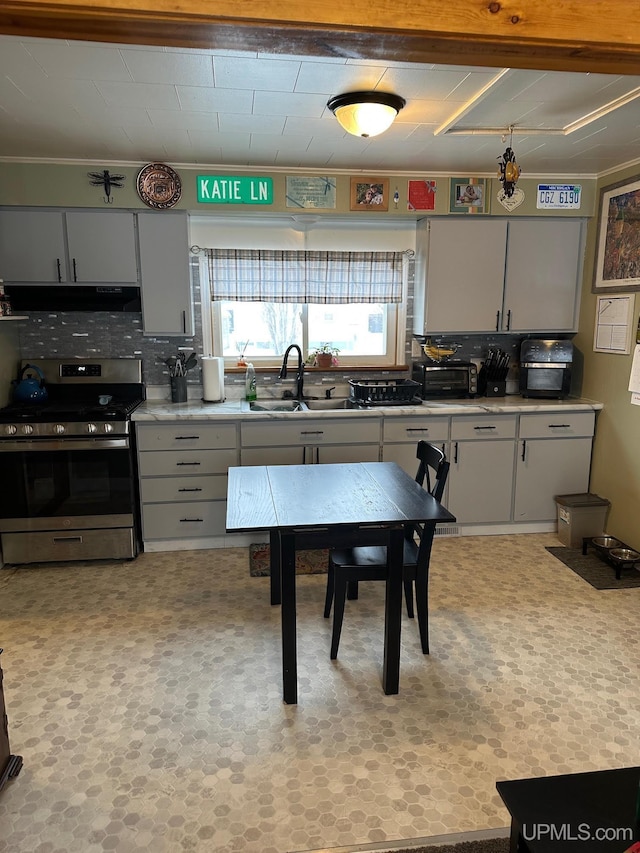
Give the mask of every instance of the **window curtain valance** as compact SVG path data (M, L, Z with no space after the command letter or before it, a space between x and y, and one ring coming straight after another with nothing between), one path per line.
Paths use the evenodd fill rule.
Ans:
M209 249L207 255L212 300L308 303L397 303L402 302L403 264L404 252L365 252L224 249Z

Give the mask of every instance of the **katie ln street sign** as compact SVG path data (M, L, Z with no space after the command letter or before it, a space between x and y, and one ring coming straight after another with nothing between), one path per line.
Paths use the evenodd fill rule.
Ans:
M258 204L269 205L273 204L273 179L269 177L242 176L197 175L197 203L220 204Z

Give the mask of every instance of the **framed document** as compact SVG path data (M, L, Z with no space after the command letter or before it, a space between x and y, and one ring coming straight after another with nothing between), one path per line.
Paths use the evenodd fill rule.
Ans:
M286 207L300 209L336 209L336 178L324 176L318 177L286 176Z

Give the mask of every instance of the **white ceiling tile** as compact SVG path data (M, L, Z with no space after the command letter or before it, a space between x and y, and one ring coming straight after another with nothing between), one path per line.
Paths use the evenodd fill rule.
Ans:
M171 85L165 84L134 83L129 84L121 83L99 82L96 87L108 104L131 107L137 107L141 109L179 109L179 104L175 87Z
M356 91L368 91L376 88L381 78L383 71L380 67L365 65L357 66L333 65L322 62L307 62L302 65L295 87L296 92L323 94L327 98L336 95Z
M187 130L193 129L218 132L218 115L215 113L208 113L188 111L158 110L150 109L147 112L153 126L164 135L168 131L174 128L179 128Z
M256 91L254 99L254 114L259 115L284 115L318 117L322 116L326 103L325 98L320 95L292 93L287 96L286 100L282 98L280 94L272 92Z
M296 61L268 58L264 59L244 58L218 55L213 58L215 86L222 88L241 89L246 88L256 90L293 92L300 69L300 63Z
M133 80L138 83L146 83L197 86L213 86L213 69L211 57L197 54L181 53L169 53L161 51L131 51L122 52L123 58Z
M282 134L285 126L285 117L281 116L262 116L227 113L220 117L220 130L223 132L241 132L275 134Z
M253 94L251 90L225 89L218 89L203 87L176 86L176 89L181 108L195 111L214 112L251 113L253 105Z
M59 42L39 43L28 45L28 51L42 68L48 77L55 79L109 80L126 81L131 80L131 76L127 69L119 51L114 48L83 44Z

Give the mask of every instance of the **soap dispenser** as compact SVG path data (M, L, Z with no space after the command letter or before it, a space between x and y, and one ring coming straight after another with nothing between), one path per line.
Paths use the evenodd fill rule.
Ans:
M245 379L245 399L248 401L253 401L257 400L257 395L256 376L254 367L252 363L247 364Z

